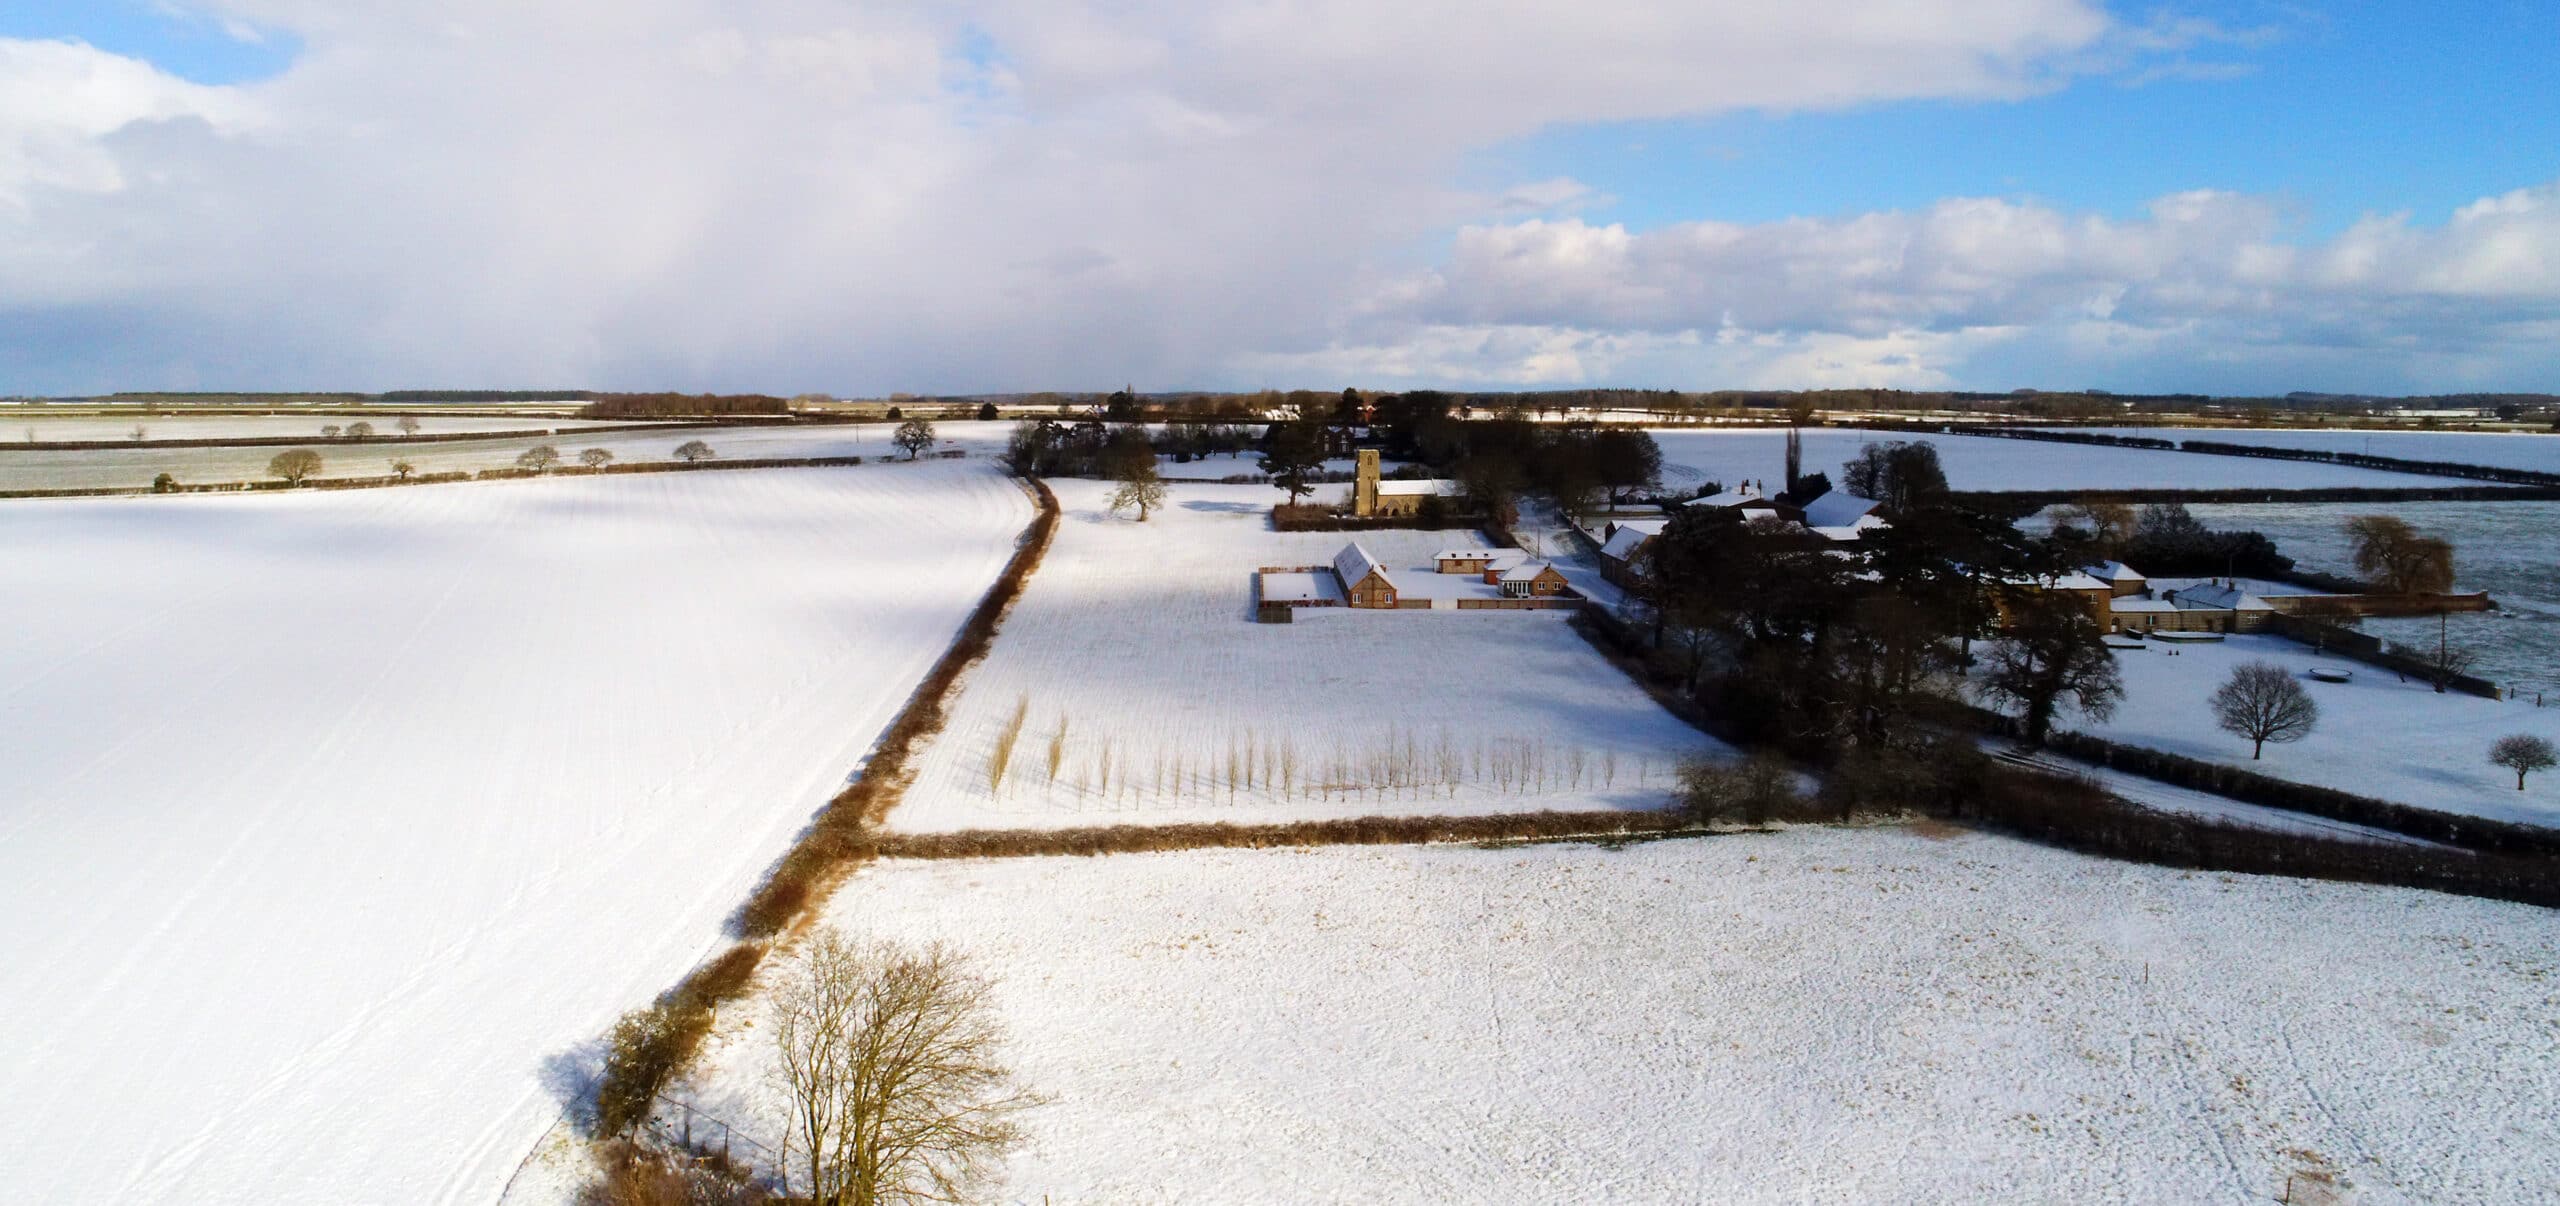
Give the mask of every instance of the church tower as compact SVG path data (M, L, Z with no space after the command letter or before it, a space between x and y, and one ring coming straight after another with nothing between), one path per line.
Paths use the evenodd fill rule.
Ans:
M1380 472L1380 458L1378 449L1362 449L1357 452L1357 464L1355 486L1353 494L1354 514L1359 517L1370 517L1376 513Z

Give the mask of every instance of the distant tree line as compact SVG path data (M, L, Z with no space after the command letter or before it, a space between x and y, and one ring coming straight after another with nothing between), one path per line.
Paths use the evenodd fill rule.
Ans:
M430 403L473 403L544 402L588 398L592 394L585 390L395 390L373 395L376 400L387 403L419 402Z
M581 417L593 419L716 418L748 416L786 416L791 412L788 399L767 395L690 395L675 393L598 394L580 410Z

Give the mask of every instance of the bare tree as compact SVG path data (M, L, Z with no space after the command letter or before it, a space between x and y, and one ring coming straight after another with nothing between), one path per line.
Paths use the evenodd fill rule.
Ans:
M1163 504L1166 492L1151 458L1145 463L1124 465L1117 475L1119 486L1108 503L1114 514L1133 505L1138 511L1137 522L1147 522L1150 510Z
M674 449L673 454L676 458L687 463L695 463L712 458L716 455L711 447L704 441L697 439L687 441Z
M368 439L374 436L375 430L369 421L360 420L347 426L344 432L345 439Z
M2547 769L2560 764L2560 754L2550 740L2530 734L2517 734L2501 738L2492 745L2490 755L2491 763L2516 771L2519 792L2525 790L2527 776L2531 771Z
M414 466L412 462L404 458L394 458L389 463L389 467L398 479L406 481L414 474Z
M308 449L295 449L278 454L270 460L268 474L284 479L289 485L298 486L310 476L320 471L323 460L316 451Z
M321 427L321 435L326 439L334 440L341 437L343 430L339 425L331 424Z
M404 415L397 420L397 427L405 437L414 437L420 429L421 425L417 417Z
M2318 718L2318 704L2284 667L2271 661L2258 660L2241 664L2210 698L2210 705L2218 725L2225 731L2253 742L2253 760L2259 759L2267 742L2286 743L2301 740L2311 732Z
M772 1033L777 1057L773 1075L790 1108L782 1162L788 1187L820 1206L874 1206L895 1201L957 1201L989 1172L988 1165L1022 1138L1014 1117L1038 1100L1016 1088L1002 1058L989 981L973 972L962 956L939 944L916 951L885 943L858 944L822 928L778 969Z
M610 450L599 447L590 447L577 455L581 464L590 468L600 468L614 461L614 455Z
M924 451L932 449L936 441L935 430L929 421L920 418L905 420L896 430L893 441L895 445L906 452L910 461L914 460Z
M516 460L517 466L541 472L548 469L560 461L561 455L557 447L547 444L541 444L528 449L521 453Z
M2399 644L2392 647L2392 651L2417 663L2421 673L2437 693L2446 693L2454 681L2470 673L2477 663L2478 654L2469 647L2452 643L2449 638L2449 627L2444 613L2439 613L2440 628L2439 641L2432 647Z
M144 425L138 424L131 429L129 434L131 441L140 442L147 438L147 429Z

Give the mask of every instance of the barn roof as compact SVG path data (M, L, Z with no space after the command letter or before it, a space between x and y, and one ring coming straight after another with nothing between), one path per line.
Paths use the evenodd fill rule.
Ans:
M2091 567L2087 571L2091 576L2111 582L2140 582L2147 581L2146 576L2119 561L2107 561Z
M2183 588L2174 592L2172 596L2177 608L2187 610L2273 611L2273 607L2262 599L2244 592L2235 587L2208 584Z
M1540 561L1526 561L1506 569L1501 575L1501 581L1533 581L1546 574L1557 572L1551 563Z
M1359 543L1355 541L1346 546L1333 560L1333 567L1346 589L1355 585L1374 572L1393 589L1394 581L1383 565Z

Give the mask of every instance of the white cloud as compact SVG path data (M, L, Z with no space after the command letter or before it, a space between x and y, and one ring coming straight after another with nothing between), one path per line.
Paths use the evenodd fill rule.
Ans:
M39 187L85 193L110 192L124 185L124 168L106 140L137 123L197 120L215 128L231 129L245 122L250 107L226 90L193 85L134 60L103 52L77 42L0 39L0 204L22 208L31 190Z
M0 146L43 146L40 169L16 168L27 210L0 229L0 365L19 389L213 383L382 386L426 381L863 389L1214 381L1254 351L1320 345L1397 251L1510 203L1558 214L1593 200L1554 180L1466 195L1448 186L1470 151L1557 123L1932 97L1999 98L2055 85L2055 63L2111 28L2094 0L1816 0L1684 7L1620 0L1579 5L1158 0L976 0L849 5L831 0L459 0L351 5L317 0L201 0L203 16L289 36L304 49L285 75L241 88L197 89L134 62L83 51L100 70L153 84L140 101L79 100L80 122L0 113Z
M1689 223L1641 233L1573 218L1535 219L1461 229L1444 264L1385 284L1361 312L1375 324L1475 332L1486 347L1497 332L1607 331L1668 341L1705 332L1718 337L1689 359L1690 379L1901 386L1958 383L1982 353L2027 344L2051 348L2053 362L2097 372L2122 371L2142 359L2195 364L2209 357L2339 369L2342 351L2389 351L2415 387L2455 364L2466 381L2551 363L2552 349L2536 335L2560 314L2560 184L2506 194L2462 208L2440 227L2415 226L2406 215L2368 218L2325 242L2292 243L2276 203L2227 193L2191 192L2160 198L2142 219L2125 221L2002 199L1952 199L1923 210L1753 224ZM1729 354L1736 346L1783 350L1745 360Z

